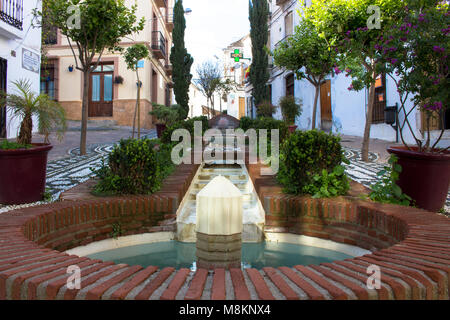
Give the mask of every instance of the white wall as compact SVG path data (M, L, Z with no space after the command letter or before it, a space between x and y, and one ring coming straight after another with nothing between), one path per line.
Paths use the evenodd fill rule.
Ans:
M32 28L31 24L33 19L32 10L36 7L41 8L41 0L24 0L23 27L22 31L0 20L0 57L7 60L8 67L7 70L7 92L10 93L14 92L13 82L20 79L27 79L31 81L32 85L32 90L38 94L40 90L40 74L27 70L22 67L22 50L26 49L40 56L41 40L41 28ZM11 109L8 109L7 128L7 138L14 138L18 135L18 131L20 123L20 119L11 119ZM37 128L37 119L34 118L34 132ZM12 56L12 51L16 52L16 57Z

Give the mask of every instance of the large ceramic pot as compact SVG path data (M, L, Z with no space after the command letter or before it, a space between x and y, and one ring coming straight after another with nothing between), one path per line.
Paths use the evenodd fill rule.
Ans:
M295 132L298 127L297 125L290 125L288 128L290 133L295 133Z
M53 147L47 144L33 144L34 147L29 149L9 150L0 150L0 203L8 205L30 203L42 200L45 191L46 175L47 159L48 153Z
M450 153L441 154L433 153L426 153L418 152L416 147L412 147L410 151L405 147L391 147L387 149L389 153L394 154L399 158L398 162L403 168L397 183L405 194L409 195L415 201L417 206L424 209L435 212L439 211L444 205L446 200L450 183Z
M156 124L157 136L159 138L161 138L162 134L165 130L166 129L166 125L164 124Z

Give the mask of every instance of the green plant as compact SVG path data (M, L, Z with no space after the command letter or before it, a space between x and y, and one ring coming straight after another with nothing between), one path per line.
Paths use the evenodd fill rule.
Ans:
M143 30L146 22L145 16L138 21L136 16L137 5L128 5L125 0L91 0L87 1L73 0L42 0L42 11L34 10L33 15L43 22L56 28L62 35L67 37L69 47L75 61L75 68L83 73L83 93L81 113L82 117L80 143L80 154L85 156L86 152L87 126L89 98L89 84L91 72L96 69L102 59L98 58L109 52L124 50L119 45L123 38L129 35ZM75 5L79 15L75 18ZM76 25L77 17L80 25Z
M196 117L186 120L177 122L167 128L166 129L163 133L161 139L162 142L167 144L171 144L172 143L171 138L173 132L178 129L184 129L188 130L191 136L192 142L193 144L194 142L194 137L195 139L194 130L194 125L196 121L200 121L202 124L202 136L205 132L205 131L209 129L209 125L208 120L206 116L199 116L201 117Z
M50 189L49 188L45 188L45 190L42 196L44 202L51 202L53 200L53 196Z
M153 110L149 112L149 114L155 116L158 120L161 123L166 125L167 126L171 126L175 124L177 122L185 118L184 114L184 110L181 106L177 105L173 105L170 107L163 105L153 103Z
M295 194L301 194L305 193L305 187L317 183L315 177L322 174L325 169L327 173L331 173L337 166L348 162L345 157L340 142L340 137L325 133L321 131L313 130L309 131L297 131L286 138L280 149L280 167L277 176L278 181L283 187L285 192Z
M403 168L397 163L398 159L395 155L391 155L390 159L388 161L388 165L382 170L377 173L378 179L377 183L372 187L372 192L369 194L369 198L374 201L385 203L398 204L408 206L412 203L412 199L407 195L402 192L402 190L396 183Z
M273 51L274 63L278 66L294 71L298 80L305 79L315 87L315 94L312 119L312 129L316 129L316 122L317 108L321 86L324 80L331 72L336 63L336 52L329 49L329 45L326 40L320 36L312 24L308 19L302 18L293 35L287 38L286 41L282 41L278 47Z
M181 106L184 110L184 119L188 116L189 110L189 90L192 78L191 69L194 59L187 51L185 44L185 31L186 27L185 14L185 10L183 6L182 0L176 0L173 13L174 15L174 27L172 35L173 37L173 45L171 49L170 60L173 67L173 73L172 77L174 84L174 93L177 104Z
M30 145L32 142L33 116L37 116L38 120L38 126L39 130L44 136L45 143L49 143L50 129L56 128L57 137L61 140L67 128L65 111L57 102L52 100L48 95L44 94L37 95L32 89L32 83L28 80L18 80L13 83L17 92L9 94L1 94L0 108L8 106L13 109L13 118L18 118L21 122L19 134L16 142L21 145Z
M112 233L111 231L110 236L114 239L116 239L123 235L122 225L120 221L117 222L112 224Z
M94 193L107 195L124 194L150 194L155 192L159 189L164 178L168 176L173 170L174 166L170 158L171 148L167 145L161 144L159 140L141 139L138 140L132 139L122 140L114 148L108 157L108 165L103 164L95 173L99 179L99 183L94 187Z
M246 117L242 117L240 120L239 128L240 128L245 131L244 132L251 128L254 128L255 126L256 119L253 119L249 117L244 116Z
M302 105L301 101L300 101L293 96L289 95L290 96L285 96L281 98L280 99L279 104L282 114L284 120L288 125L292 125L296 123L295 122L296 117L301 115L302 111Z
M256 110L257 108L257 116L260 117L272 117L273 115L276 111L276 106L272 105L271 101L265 100L264 101L257 105Z
M136 103L133 121L133 128L132 137L134 138L135 134L136 124L136 114L137 116L138 138L140 138L141 127L140 116L141 113L140 110L141 90L142 84L140 80L138 64L141 60L149 58L150 51L145 44L134 44L126 49L124 56L125 61L128 69L133 71L136 73L137 83L137 92Z
M30 144L25 145L14 142L11 142L7 140L4 140L0 142L0 150L11 150L24 149L28 149L34 147Z
M350 187L349 183L349 179L345 173L345 168L341 165L337 165L330 173L324 168L321 173L314 176L311 184L304 186L303 193L312 195L314 199L315 198L324 198L335 197L341 195L345 195L348 191Z

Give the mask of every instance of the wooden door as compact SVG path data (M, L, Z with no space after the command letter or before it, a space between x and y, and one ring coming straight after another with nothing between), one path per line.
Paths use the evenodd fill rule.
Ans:
M0 58L0 92L6 93L7 85L7 60L5 59ZM6 125L7 115L6 108L4 108L0 106L0 138L7 138Z
M239 97L239 119L245 116L246 112L245 114L245 98L243 97Z
M320 96L321 116L322 130L328 131L331 130L332 119L331 100L331 82L330 80L326 80L321 86L320 91Z
M89 117L113 117L113 71L99 71L97 72L93 72L90 77L90 90L89 113Z

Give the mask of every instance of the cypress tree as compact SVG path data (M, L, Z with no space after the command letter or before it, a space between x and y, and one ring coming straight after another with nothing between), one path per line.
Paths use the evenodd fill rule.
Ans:
M172 78L174 82L174 92L177 104L181 106L185 109L186 118L189 112L189 89L192 77L191 70L193 59L185 47L185 43L184 39L185 35L186 22L184 17L185 11L181 0L177 0L174 9L174 20L173 41L173 45L171 49L171 53L170 60L173 67L173 73Z
M252 47L253 61L250 69L249 80L253 87L252 95L255 103L257 105L264 101L269 99L269 93L267 83L270 77L268 69L268 54L265 48L268 41L268 25L269 9L267 0L249 0L249 17L251 30L250 35L252 43Z

